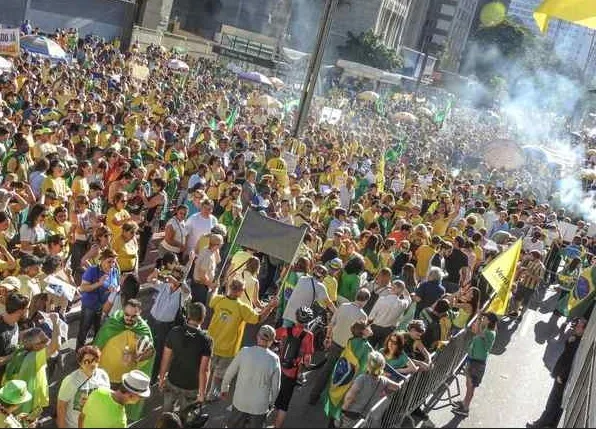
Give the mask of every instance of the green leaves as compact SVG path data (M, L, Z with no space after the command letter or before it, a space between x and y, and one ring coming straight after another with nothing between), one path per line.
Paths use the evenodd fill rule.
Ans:
M350 32L347 33L348 39L344 45L337 48L342 59L359 63L383 70L390 71L394 71L402 67L403 63L403 59L397 53L395 49L389 48L383 44L381 39L375 35L371 29L366 32L361 33L357 36Z

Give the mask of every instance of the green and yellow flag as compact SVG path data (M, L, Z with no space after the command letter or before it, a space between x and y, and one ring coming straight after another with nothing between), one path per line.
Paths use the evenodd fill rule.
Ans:
M563 20L594 29L596 29L596 1L592 0L544 0L540 6L534 11L534 18L541 32L545 33L548 29L549 20L553 18Z
M501 316L506 314L508 307L517 266L522 247L522 239L517 241L508 249L489 264L482 272L482 274L496 294L487 310Z
M584 315L596 296L596 267L591 267L585 269L580 275L576 284L569 294L566 308L568 317L580 317Z
M356 377L365 371L367 362L368 356L373 350L367 340L355 337L350 339L347 344L335 366L331 377L325 405L325 411L327 416L334 419L339 419L343 403L344 397L351 386Z
M376 175L376 182L379 192L382 193L384 192L385 182L385 171L386 155L385 150L383 150L383 154L380 158L378 167Z
M47 354L45 348L39 351L28 351L20 347L15 353L7 365L2 384L12 380L24 380L27 384L27 389L32 395L32 399L29 401L20 405L17 414L25 413L32 417L39 417L44 409L49 406L50 402L48 381L46 373L47 361Z
M108 350L113 353L119 351L121 352L126 346L130 344L131 337L137 340L131 349L135 354L139 345L144 341L153 346L154 343L151 331L146 321L139 319L131 326L127 326L124 321L124 314L122 310L119 310L111 317L107 319L101 327L94 341L94 345L98 347L103 351ZM119 360L115 360L107 359L108 351L101 356L100 365L108 374L113 379L113 374L121 372L120 366L122 365ZM143 416L144 401L141 401L134 405L127 405L126 412L129 420L134 421L140 420ZM150 358L137 363L135 368L130 368L128 370L137 369L143 372L151 379L155 355L154 353ZM109 380L117 384L120 380Z

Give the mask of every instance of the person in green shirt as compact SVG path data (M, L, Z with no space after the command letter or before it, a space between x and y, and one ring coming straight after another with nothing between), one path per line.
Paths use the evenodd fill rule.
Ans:
M488 356L494 344L496 336L496 329L498 322L498 317L493 312L489 312L482 315L473 326L473 330L475 335L469 347L468 354L468 359L466 371L466 394L463 401L457 401L452 411L453 413L460 416L467 417L469 413L469 408L476 388L480 386L485 372Z
M139 370L134 370L122 376L122 384L118 390L113 391L107 388L101 387L92 392L85 403L79 417L79 428L127 428L126 405L132 405L136 404L143 398L148 398L150 395L150 379L146 374Z

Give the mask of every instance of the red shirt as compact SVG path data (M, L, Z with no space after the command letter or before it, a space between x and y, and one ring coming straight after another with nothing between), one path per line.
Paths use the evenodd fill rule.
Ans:
M303 363L306 357L314 355L314 336L311 332L307 331L303 339L301 345L300 354L296 361L295 368L289 369L282 367L282 372L289 378L296 379L298 376L298 371L301 363ZM283 342L283 341L287 336L288 328L283 327L276 329L276 339ZM295 337L299 337L304 329L304 326L295 326L292 328L292 335Z

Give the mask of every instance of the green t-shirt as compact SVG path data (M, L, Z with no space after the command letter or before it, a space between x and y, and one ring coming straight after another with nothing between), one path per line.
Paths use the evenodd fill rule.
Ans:
M110 389L101 387L91 393L84 406L82 412L85 416L84 421L84 428L127 428L127 421L125 407L114 400Z
M356 295L360 287L360 275L356 274L347 274L343 272L340 279L339 285L338 294L351 302L355 300Z
M480 361L486 361L495 341L496 334L494 330L485 329L482 334L475 336L470 345L468 353L469 358Z

